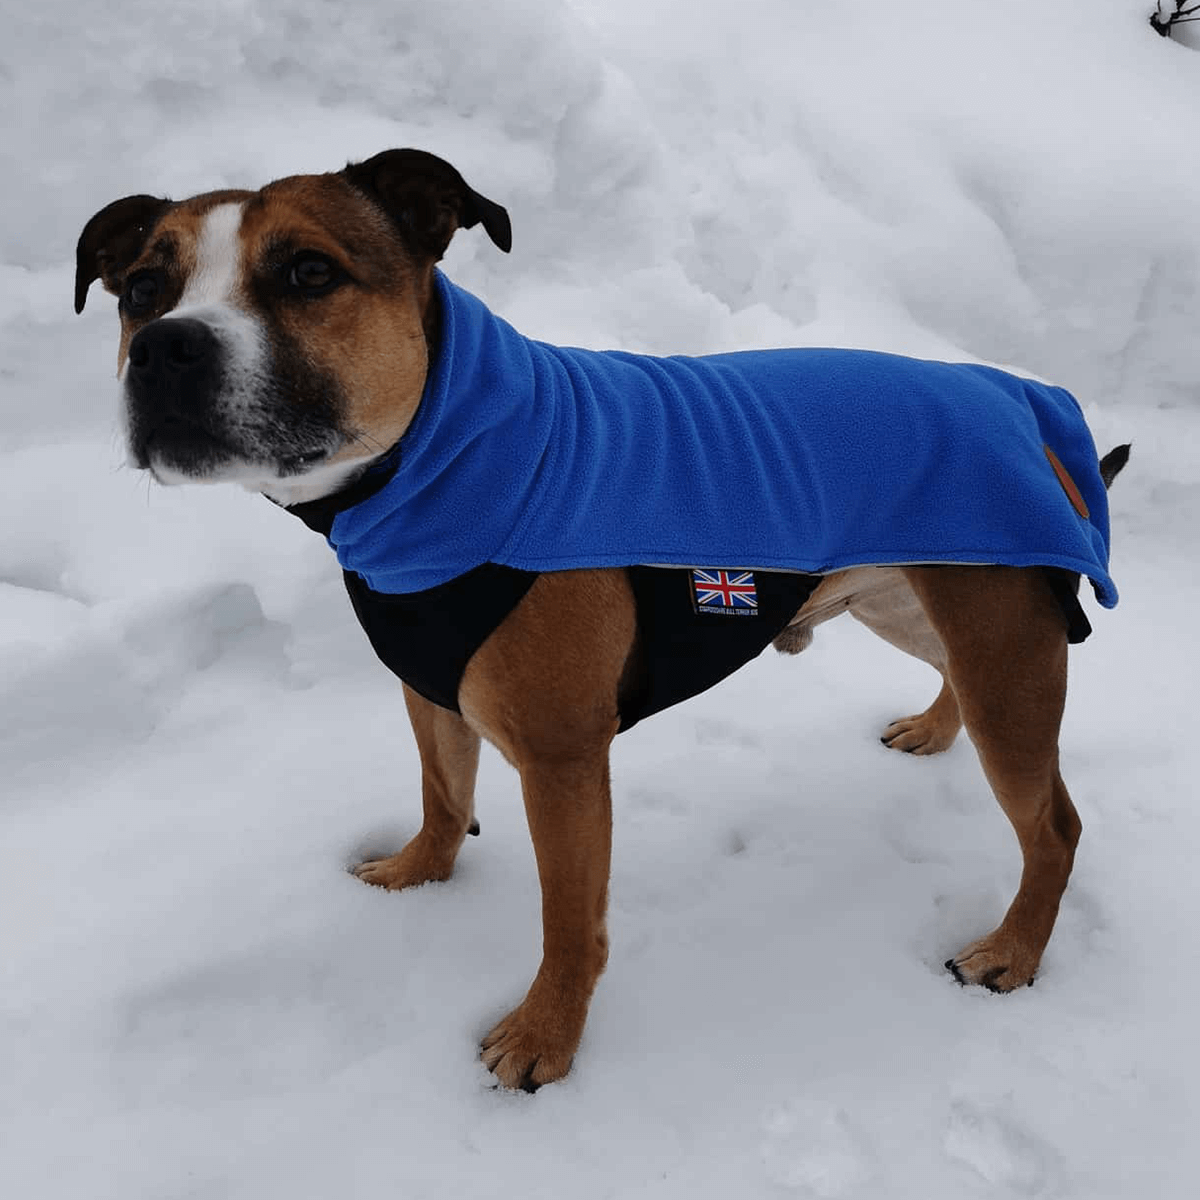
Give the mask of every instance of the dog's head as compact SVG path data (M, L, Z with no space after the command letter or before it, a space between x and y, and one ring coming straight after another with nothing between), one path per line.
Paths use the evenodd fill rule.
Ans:
M79 313L96 278L118 298L122 326L117 368L123 384L126 435L130 459L164 483L233 480L291 503L330 492L403 436L420 399L437 318L431 307L433 269L457 228L480 224L505 252L512 243L506 210L473 191L449 163L419 150L391 150L335 174L287 177L256 191L218 191L177 202L145 195L128 196L105 207L88 222L78 242L75 306Z

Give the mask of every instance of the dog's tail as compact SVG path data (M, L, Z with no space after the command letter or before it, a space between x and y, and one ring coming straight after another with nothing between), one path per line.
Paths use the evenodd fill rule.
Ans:
M1127 463L1130 455L1131 443L1119 445L1110 451L1100 460L1099 470L1106 489L1111 488L1113 481Z

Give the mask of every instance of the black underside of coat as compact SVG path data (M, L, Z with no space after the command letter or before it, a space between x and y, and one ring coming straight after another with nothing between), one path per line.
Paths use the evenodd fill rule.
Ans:
M791 572L753 571L757 603L754 613L704 612L697 606L690 568L631 566L625 569L636 603L637 636L618 698L621 732L640 720L709 689L759 654L782 631L821 581L820 575ZM416 593L389 594L372 591L358 574L342 572L351 604L379 659L415 691L443 708L459 713L458 691L469 660L524 597L539 574L487 562L441 585ZM310 528L328 536L335 513L379 490L380 475L362 480L336 495L287 508ZM1048 567L1044 573L1067 622L1068 642L1081 642L1092 630L1077 600L1078 574Z
M707 690L756 656L781 632L820 581L821 576L793 573L753 572L758 605L752 614L697 612L689 569L636 566L625 568L636 602L637 638L618 699L621 731L643 718ZM539 575L493 564L485 564L440 586L417 593L392 595L373 592L356 574L343 573L353 608L379 658L415 691L440 706L458 712L458 689L470 658L524 596Z

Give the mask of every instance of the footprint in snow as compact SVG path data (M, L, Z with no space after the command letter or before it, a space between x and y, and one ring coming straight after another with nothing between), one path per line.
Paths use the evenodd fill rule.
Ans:
M1060 1155L1051 1146L1033 1133L1021 1122L1002 1110L1002 1105L988 1105L960 1099L952 1105L943 1141L945 1152L949 1158L965 1165L992 1187L1008 1194L1029 1197L1056 1195L1061 1171Z
M831 1198L858 1193L877 1173L877 1157L864 1133L858 1128L844 1109L810 1102L793 1102L780 1106L768 1115L761 1153L766 1174L773 1183L804 1196Z

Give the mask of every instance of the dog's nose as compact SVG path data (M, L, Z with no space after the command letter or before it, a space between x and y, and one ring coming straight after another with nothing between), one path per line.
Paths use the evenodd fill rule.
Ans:
M215 359L218 348L217 337L205 322L191 318L174 318L168 317L153 322L138 332L129 344L128 359L130 371L144 378L151 378L160 374L175 375L187 374L208 369Z

